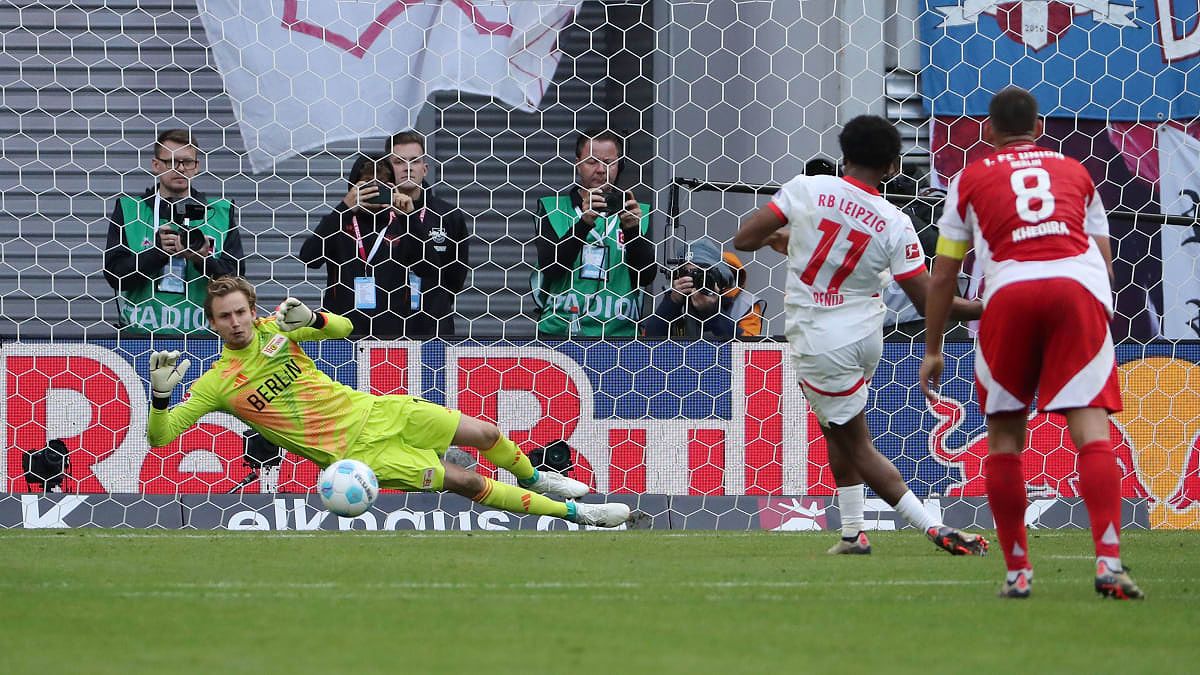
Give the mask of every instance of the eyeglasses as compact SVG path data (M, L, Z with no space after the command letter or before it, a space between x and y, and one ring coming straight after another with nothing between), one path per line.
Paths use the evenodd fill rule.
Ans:
M156 155L154 159L167 167L185 171L195 169L198 165L198 159L190 158L164 158Z

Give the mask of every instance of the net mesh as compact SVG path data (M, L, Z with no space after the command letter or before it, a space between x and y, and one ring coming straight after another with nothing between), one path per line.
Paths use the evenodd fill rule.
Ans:
M1108 87L1035 89L1047 110L1046 142L1083 161L1111 209L1116 279L1113 330L1127 409L1111 420L1130 523L1194 528L1200 521L1200 397L1196 204L1200 203L1200 137L1190 96L1200 42L1195 3L1172 3L1167 17L1133 3L895 1L506 3L278 0L232 16L215 0L17 0L0 6L0 320L5 492L38 491L26 478L27 455L61 438L71 460L59 507L12 497L0 502L0 525L311 525L315 465L289 454L269 475L243 462L243 421L217 412L164 448L150 448L145 439L149 353L180 348L194 360L189 382L220 355L217 340L160 329L152 338L118 331L121 309L105 273L110 221L120 195L142 196L156 182L149 162L158 131L189 129L203 151L195 188L235 204L246 276L255 282L263 310L291 294L316 308L325 302L326 268L306 266L300 247L347 192L347 177L358 154L384 152L386 135L410 125L425 135L431 191L463 212L470 239L460 261L468 270L450 316L457 337L422 341L365 339L305 345L323 371L366 392L416 394L496 423L528 451L562 438L571 442L576 477L655 513L663 526L804 529L835 526L834 487L820 430L798 389L784 342L648 340L548 343L535 340L536 198L564 191L576 178L575 137L582 128L617 129L627 140L619 183L648 205L656 260L669 272L689 241L703 236L727 243L741 219L814 159L838 160L838 125L859 113L883 114L897 123L904 139L903 173L884 188L913 217L930 252L941 189L982 148L977 100L995 90L995 72L1025 58L1053 67L1093 68L1112 29L1130 54L1154 50L1168 66L1117 64L1098 82L1155 83L1158 98L1127 115L1134 93L1113 99ZM891 288L885 354L874 379L868 419L877 443L920 497L958 523L988 525L983 500L984 427L973 389L973 352L967 327L955 328L943 403L930 407L915 387L922 326L899 292ZM354 79L352 98L335 101L344 121L368 111L366 131L341 128L296 155L255 159L269 141L246 133L254 115L280 127L303 99L269 100L282 83L318 98L365 68L377 75ZM1047 524L1082 524L1072 447L1060 418L1033 412L1026 464L1030 492ZM448 35L466 26L491 40L508 30L523 40L509 58L512 87L484 94L489 64L473 64L460 87L443 81L463 49ZM768 250L741 255L745 288L765 302L762 336L782 335L785 260ZM415 495L398 495L372 522L378 527L485 527L477 512L447 501L448 519ZM228 58L244 25L286 29L286 41ZM399 67L422 94L398 123ZM662 273L644 303L648 313L661 301L670 278ZM313 131L299 123L282 131L292 143ZM263 57L275 68L265 76L246 76ZM423 43L392 37L420 28ZM876 526L897 522L883 504ZM1140 19L1146 30L1125 27L1122 16ZM539 30L521 32L527 12ZM511 481L482 460L478 469Z

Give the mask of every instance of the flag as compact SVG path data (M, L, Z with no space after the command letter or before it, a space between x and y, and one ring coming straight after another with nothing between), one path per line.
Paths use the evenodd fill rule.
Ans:
M198 6L211 49L239 123L250 164L255 172L271 168L276 161L326 143L365 136L381 136L412 128L429 92L451 90L492 96L522 111L535 111L559 62L558 32L571 21L582 0L544 0L504 3L475 0L267 0L246 3L239 0L198 0Z
M1162 229L1163 283L1163 336L1169 339L1185 339L1194 340L1200 338L1200 225L1164 225ZM1196 217L1200 204L1200 139L1173 125L1163 124L1156 129L1160 180L1159 184L1162 213Z
M1114 121L1187 120L1200 116L1200 26L1195 25L1196 0L1022 0L926 0L919 21L919 37L925 47L921 83L927 111L940 116L985 116L991 96L1010 83L1033 92L1046 116Z

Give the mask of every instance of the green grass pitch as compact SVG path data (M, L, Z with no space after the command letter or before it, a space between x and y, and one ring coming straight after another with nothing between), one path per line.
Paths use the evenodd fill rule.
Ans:
M1200 532L1135 531L1125 534L1124 555L1149 598L1141 603L1101 600L1091 588L1090 535L1084 531L1032 531L1031 544L1036 574L1033 599L1022 602L994 598L1003 572L1002 557L956 558L942 553L913 531L873 533L870 557L825 556L835 533L604 532L552 533L228 533L74 530L0 532L0 673L559 673L1008 672L1191 673L1200 656Z

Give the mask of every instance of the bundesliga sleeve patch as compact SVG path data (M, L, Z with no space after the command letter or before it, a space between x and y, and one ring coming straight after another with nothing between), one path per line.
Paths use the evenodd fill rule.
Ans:
M906 244L905 253L906 260L915 260L921 258L921 253L919 244L915 243Z

